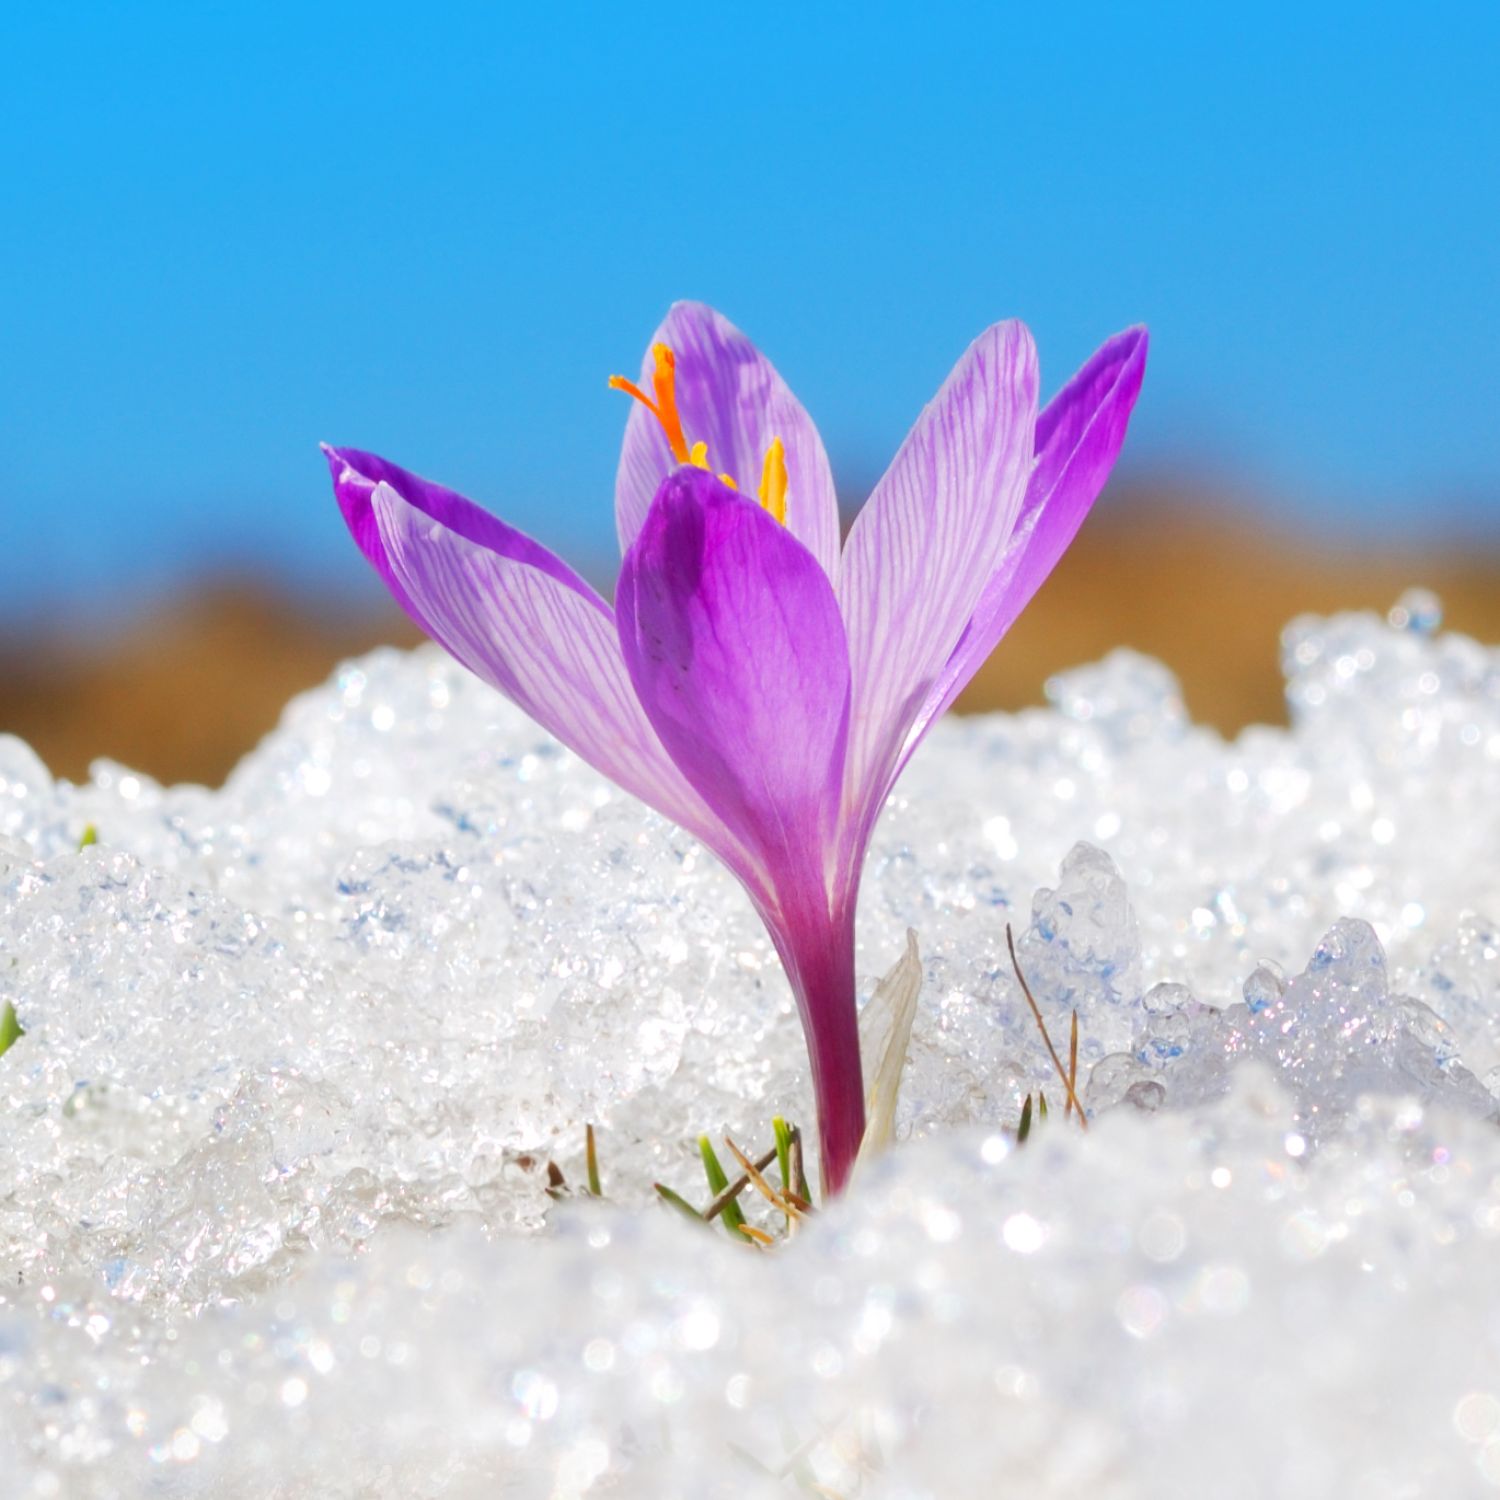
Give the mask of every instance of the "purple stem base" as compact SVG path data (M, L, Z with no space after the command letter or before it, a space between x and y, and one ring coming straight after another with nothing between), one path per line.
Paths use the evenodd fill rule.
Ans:
M853 900L845 911L829 913L822 899L782 908L776 919L767 922L791 983L806 1036L817 1112L824 1198L834 1197L845 1187L862 1142L865 1126L864 1088L859 1043L855 986Z

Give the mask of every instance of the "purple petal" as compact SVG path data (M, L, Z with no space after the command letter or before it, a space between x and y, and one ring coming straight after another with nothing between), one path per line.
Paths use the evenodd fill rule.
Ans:
M960 639L1012 532L1032 467L1037 396L1037 366L1033 340L1024 325L1013 321L995 325L975 340L923 413L854 524L845 548L838 591L848 629L853 691L849 762L846 778L846 862L857 863L894 774L907 733Z
M948 708L1014 622L1066 550L1105 483L1119 453L1143 379L1148 345L1147 329L1137 326L1107 340L1039 416L1036 432L1037 460L1018 522L997 569L987 583L968 629L950 658L910 734L899 764L903 765L932 723Z
M612 780L709 844L734 869L745 865L742 854L666 754L640 707L625 669L611 611L596 596L570 586L570 571L538 545L486 515L483 542L448 525L383 481L375 485L366 504L395 591L426 630L466 667L511 699L550 733ZM455 518L467 523L484 514L464 501L465 510Z
M651 393L652 346L662 342L675 351L677 403L687 444L704 441L713 473L729 473L743 493L753 497L759 489L766 452L776 437L784 443L788 475L786 527L817 557L828 577L836 576L841 532L831 471L817 428L770 362L739 329L714 310L700 303L674 303L647 349L639 384ZM632 400L617 476L616 513L622 551L628 550L640 530L660 484L677 466L659 422L642 405Z
M821 891L840 795L849 713L849 665L843 627L832 587L814 555L755 502L735 493L704 471L684 466L665 480L623 565L616 602L621 645L639 699L669 756L742 845L758 854L765 889L776 894L814 878Z
M420 477L375 455L350 448L335 448L325 444L321 446L331 472L337 501L356 544L375 568L404 610L429 634L435 634L393 572L371 502L378 485L387 484L409 505L466 540L538 569L587 598L608 614L608 609L597 593L557 556L458 493Z

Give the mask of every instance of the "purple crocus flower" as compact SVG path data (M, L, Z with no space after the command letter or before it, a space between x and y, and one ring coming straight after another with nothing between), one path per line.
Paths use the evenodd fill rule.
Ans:
M826 1192L842 1188L861 1144L865 1106L856 1018L853 920L863 860L882 805L917 745L990 653L1070 542L1115 462L1143 375L1148 337L1137 327L1109 340L1039 415L1036 349L1022 323L998 323L975 340L909 434L842 543L833 479L816 427L767 359L725 318L702 304L675 304L647 352L639 382L610 381L633 397L616 484L616 518L624 558L613 609L562 560L465 498L362 451L326 448L339 504L355 540L409 616L462 662L605 775L702 840L740 880L761 915L789 976L809 1046Z

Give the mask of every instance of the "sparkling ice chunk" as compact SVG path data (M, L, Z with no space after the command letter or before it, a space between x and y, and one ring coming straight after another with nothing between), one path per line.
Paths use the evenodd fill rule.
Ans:
M1389 615L1295 621L1283 642L1293 726L1223 738L1190 722L1166 669L1126 651L1054 680L1051 709L940 724L885 810L861 893L859 967L864 998L918 932L924 973L892 1148L851 1192L768 1257L660 1211L654 1180L703 1201L698 1134L764 1147L774 1113L811 1123L805 1052L782 972L741 892L692 841L608 785L435 650L373 653L298 700L220 791L166 786L107 762L81 787L55 780L20 741L0 737L0 993L27 1030L0 1060L0 1468L6 1500L293 1496L322 1500L617 1494L910 1496L967 1494L982 1473L1027 1496L1484 1494L1500 1483L1500 1311L1492 1271L1500 1238L1500 653L1441 631L1436 601L1409 594ZM1062 1093L1009 959L1005 929L1059 1049L1077 1012L1088 1133L1062 1118ZM549 1164L579 1184L585 1125L597 1127L607 1203L549 1195ZM1020 1149L1013 1138L1021 1098L1044 1088L1054 1108Z

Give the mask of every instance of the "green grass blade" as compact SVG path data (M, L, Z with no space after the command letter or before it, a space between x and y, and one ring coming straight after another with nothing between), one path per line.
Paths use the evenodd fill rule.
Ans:
M87 824L79 841L78 848L79 852L98 843L97 827L92 823Z
M1045 1093L1039 1091L1038 1099L1040 1120L1044 1122L1048 1119L1048 1108Z
M603 1198L598 1161L594 1127L591 1123L586 1125L586 1170L588 1190L594 1198Z
M782 1190L796 1191L792 1181L790 1156L792 1135L792 1129L785 1119L779 1116L773 1118L773 1128Z
M707 1135L701 1135L698 1141L700 1154L711 1193L716 1196L728 1186L729 1180L715 1152Z
M7 1001L0 1013L0 1055L4 1054L24 1033L20 1026L13 1005Z
M715 1198L729 1186L729 1180L706 1134L699 1137L699 1148L711 1193ZM736 1202L730 1202L721 1210L719 1215L726 1227L736 1238L745 1239L750 1238L740 1233L740 1228L745 1222L745 1215Z
M658 1182L653 1185L662 1200L690 1219L702 1224L706 1223L701 1213L673 1190L664 1184Z
M1025 1143L1029 1136L1032 1125L1032 1114L1033 1108L1032 1097L1028 1094L1025 1099L1018 1124L1016 1139L1018 1145Z
M800 1126L793 1126L791 1160L795 1184L794 1189L802 1200L810 1204L814 1201L811 1189L804 1172L804 1156Z

